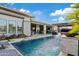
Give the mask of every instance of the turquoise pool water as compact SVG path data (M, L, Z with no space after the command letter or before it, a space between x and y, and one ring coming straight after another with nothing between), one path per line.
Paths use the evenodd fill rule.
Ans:
M46 37L35 39L36 40L23 41L15 43L13 43L14 47L20 52L23 54L21 55L28 56L57 56L60 52L61 49L60 44L60 39L58 37L54 37L54 38L50 36L51 37Z

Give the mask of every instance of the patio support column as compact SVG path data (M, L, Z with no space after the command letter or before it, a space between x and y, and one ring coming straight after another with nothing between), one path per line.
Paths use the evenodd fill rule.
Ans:
M54 28L54 30L58 32L58 26L55 25Z
M32 19L30 17L26 17L25 16L24 21L23 30L25 31L23 31L25 35L30 36L31 36L31 23L30 19Z
M38 24L36 24L36 34L40 34L39 33L40 28Z
M44 25L44 31L43 31L45 35L46 33L46 25Z
M17 20L16 22L16 35L17 33Z
M52 25L50 31L52 34Z
M8 20L7 21L7 35L9 32Z
M52 26L52 30L50 31L54 31L54 26Z

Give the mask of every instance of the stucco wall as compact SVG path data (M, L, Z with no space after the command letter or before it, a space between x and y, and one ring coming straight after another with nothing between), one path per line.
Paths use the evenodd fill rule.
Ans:
M30 18L26 17L25 16L24 23L24 34L28 36L32 35L31 34L31 25Z
M0 10L0 13L4 13L17 16L22 17L23 17L25 16L15 13L4 10Z
M78 42L77 38L62 38L61 41L61 47L63 52L69 54L76 55L77 57L78 53Z
M0 14L0 18L2 19L9 20L14 20L18 21L19 20L23 20L23 19L10 16Z
M45 35L46 33L46 25L44 25L44 31L43 31Z
M16 20L17 22L21 20L22 22L24 19L24 26L23 31L24 29L24 34L28 35L27 36L31 35L31 31L30 28L31 30L30 19L29 17L26 17L23 19L18 18L10 16L0 14L0 19L11 20Z

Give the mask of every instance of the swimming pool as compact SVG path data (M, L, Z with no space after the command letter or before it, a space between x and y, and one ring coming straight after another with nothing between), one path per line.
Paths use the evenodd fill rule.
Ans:
M60 43L60 39L58 37L54 37L54 38L50 36L49 37L45 37L36 39L35 40L23 41L15 43L12 43L12 44L18 51L22 53L22 55L27 56L55 56L59 55L59 54L61 50Z

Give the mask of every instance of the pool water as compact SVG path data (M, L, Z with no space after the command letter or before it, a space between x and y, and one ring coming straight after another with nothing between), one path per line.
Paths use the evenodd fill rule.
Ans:
M60 45L60 41L59 37L53 37L49 36L51 37L45 37L32 40L27 41L23 41L15 43L13 43L14 47L20 52L23 54L21 55L28 56L55 56L59 55L61 49Z

